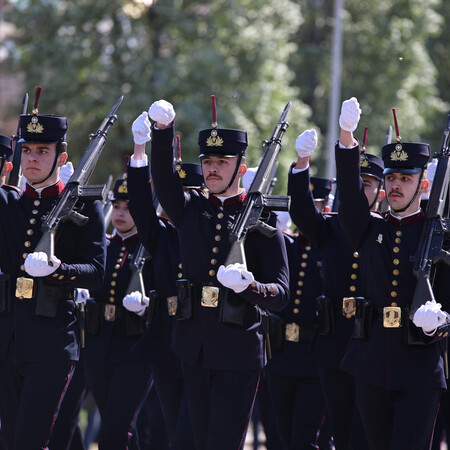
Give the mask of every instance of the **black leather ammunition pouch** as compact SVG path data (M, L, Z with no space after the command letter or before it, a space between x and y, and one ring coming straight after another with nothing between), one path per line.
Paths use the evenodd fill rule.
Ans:
M92 335L98 335L100 331L103 318L104 311L104 307L102 303L95 303L94 301L88 300L86 306L86 328L88 333Z
M149 327L156 314L156 313L160 306L160 298L156 290L151 290L148 295L149 297L149 303L148 308L147 315L145 319L145 323L146 327Z
M192 296L193 292L191 284L188 279L180 279L176 281L177 292L178 294L178 304L177 311L175 316L177 320L189 320L193 315L193 300L194 300Z
M285 327L284 320L278 316L274 314L269 312L268 314L269 320L269 333L271 345L272 350L277 351L281 349L284 337L285 331Z
M362 297L356 297L356 310L354 326L353 338L366 340L369 339L371 332L373 317L373 303L370 301Z
M35 297L35 315L43 317L54 318L56 317L60 301L69 298L70 290L65 286L51 285L42 280L35 280L37 287Z
M12 296L13 284L10 275L2 273L0 276L0 314L7 314L11 312L12 308L12 302L13 294Z
M246 302L241 299L237 296L235 292L227 288L220 288L219 301L219 321L223 323L234 325L243 326L246 310Z
M121 307L124 315L125 327L126 332L127 336L137 336L142 335L145 329L145 319L141 317L135 313L131 311L126 310L125 308Z
M320 335L334 335L335 331L334 315L334 311L332 301L327 297L322 295L316 299L317 305L317 333Z

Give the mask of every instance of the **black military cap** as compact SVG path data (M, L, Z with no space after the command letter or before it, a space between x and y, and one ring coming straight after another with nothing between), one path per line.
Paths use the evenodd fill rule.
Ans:
M129 200L128 195L127 182L126 178L119 178L115 183L113 190L113 196L112 201L121 200Z
M321 201L325 201L328 197L332 189L332 183L331 179L319 177L310 177L310 186L313 196L314 200Z
M31 114L27 115L21 115L19 119L19 134L20 138L19 142L36 142L55 143L61 141L65 141L66 134L68 127L68 121L66 117L62 116L48 115Z
M0 158L8 158L11 156L12 152L12 147L11 138L3 135L0 135Z
M243 130L214 128L202 130L199 133L198 143L200 147L200 157L207 156L234 157L241 155L244 155L248 145L248 139L247 132Z
M383 160L379 157L375 155L365 152L361 152L360 161L360 170L361 174L369 175L374 177L381 181L383 178L384 164Z
M425 168L430 157L430 148L429 144L423 143L398 142L396 143L387 144L382 147L382 156L385 167L384 174L395 173L411 174L418 173Z
M183 187L190 188L202 188L204 182L202 170L201 165L197 163L182 163L181 168L177 171L182 181Z

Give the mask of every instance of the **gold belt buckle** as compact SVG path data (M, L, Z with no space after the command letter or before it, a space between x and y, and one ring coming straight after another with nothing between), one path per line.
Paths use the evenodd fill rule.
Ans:
M299 342L299 336L300 326L296 323L288 323L286 324L285 337L286 341L297 342Z
M33 292L34 282L33 278L19 277L16 282L16 287L15 296L20 299L29 299L33 298Z
M167 297L167 304L168 314L169 316L173 316L176 314L177 308L178 299L177 296L170 296L172 297Z
M394 307L390 306L392 307L384 307L383 310L383 327L388 328L397 328L401 326L401 308L399 307Z
M104 317L106 321L110 321L111 322L115 321L116 306L112 304L105 304Z
M356 313L356 301L355 297L345 297L343 298L342 307L342 313L344 317L349 318L354 317Z
M202 306L209 307L214 307L214 308L218 306L219 293L219 289L218 287L210 286L204 286L202 289L201 304Z

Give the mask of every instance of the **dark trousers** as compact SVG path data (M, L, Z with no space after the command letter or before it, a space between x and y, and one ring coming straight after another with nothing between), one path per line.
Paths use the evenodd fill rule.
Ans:
M14 343L12 342L8 351L7 359L0 361L0 412L2 431L5 445L7 450L41 450L47 448L55 421L63 398L72 376L74 366L72 361L30 363L16 364L14 360Z
M149 363L141 362L131 362L111 363L85 358L85 366L88 385L97 404L101 417L101 427L99 437L99 450L122 449L130 448L133 441L135 448L139 448L136 426L136 421L140 410L146 399L152 384L151 370Z
M199 365L193 366L183 363L186 394L193 427L194 438L197 450L238 450L243 448L250 418L259 382L260 370L224 371L205 369Z
M282 441L283 449L298 449L296 450L318 449L317 441L320 428L324 420L325 414L325 406L320 381L318 377L302 377L294 375L288 375L279 373L272 370L268 370L268 383L272 404L274 409L277 426Z
M428 450L431 445L434 427L439 408L439 401L441 393L440 389L420 388L390 391L356 380L356 399L368 440L370 448L374 450Z
M183 378L172 378L167 370L153 367L153 373L155 388L160 404L167 430L169 440L172 444L176 442L182 443L184 450L194 449L194 444L191 421L184 396L184 382Z
M64 397L52 434L49 445L50 449L63 450L84 450L84 444L82 438L81 431L78 425L80 411L88 392L84 370L84 366L82 356L74 371L73 377Z
M336 450L363 450L369 448L363 427L359 412L356 406L355 393L355 382L352 376L340 369L319 365L319 373L326 405L328 416L330 420Z

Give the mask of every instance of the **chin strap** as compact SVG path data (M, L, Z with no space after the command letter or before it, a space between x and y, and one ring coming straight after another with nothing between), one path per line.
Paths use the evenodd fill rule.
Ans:
M379 195L382 186L382 182L380 179L379 182L376 195L373 201L369 207L369 210L372 210L378 199Z
M424 168L422 168L418 183L416 189L416 190L413 196L406 206L400 209L393 209L391 206L391 210L395 213L399 213L403 212L409 208L416 198L418 194L422 180L423 175L424 171Z

